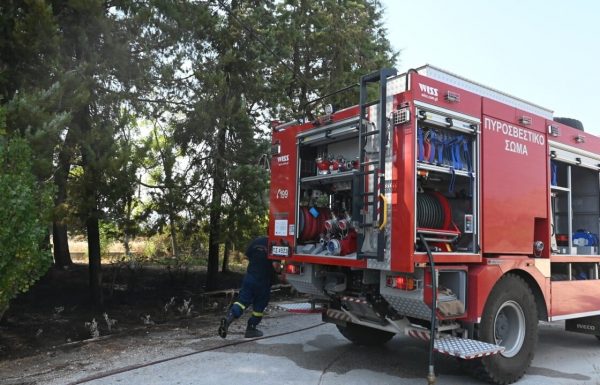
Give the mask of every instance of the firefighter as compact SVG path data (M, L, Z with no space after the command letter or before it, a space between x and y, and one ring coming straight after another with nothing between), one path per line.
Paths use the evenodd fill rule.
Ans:
M257 325L261 322L264 310L268 305L270 294L270 289L275 276L275 266L267 257L267 237L262 236L253 240L248 247L245 254L249 261L246 274L244 277L238 299L230 308L226 317L222 318L220 324L218 331L219 337L226 338L227 334L228 328L233 321L241 316L248 307L252 304L252 313L247 323L247 328L245 334L245 338L253 338L260 337L264 334L257 329Z

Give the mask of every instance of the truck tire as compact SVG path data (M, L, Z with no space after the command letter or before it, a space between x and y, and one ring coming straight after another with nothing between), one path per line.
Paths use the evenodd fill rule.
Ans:
M537 328L538 320L535 299L529 286L521 277L511 274L507 274L496 284L486 302L480 323L476 332L479 340L500 345L505 347L505 352L475 360L465 362L468 369L479 379L496 384L512 384L521 378L529 367L534 355L534 352L538 337Z
M555 121L566 125L579 130L584 131L584 127L581 121L580 121L576 119L563 117L555 117L554 120Z
M349 323L345 326L336 325L341 334L347 339L357 345L370 346L379 346L384 344L394 337L395 333L389 332L352 323Z

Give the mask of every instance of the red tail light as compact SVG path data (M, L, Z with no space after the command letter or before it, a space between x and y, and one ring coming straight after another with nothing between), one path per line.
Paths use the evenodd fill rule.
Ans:
M386 279L386 286L397 289L404 290L408 291L415 290L415 282L414 278L405 276L388 276Z
M301 266L300 266L293 264L286 264L285 268L285 272L286 274L297 275L301 274L302 271Z

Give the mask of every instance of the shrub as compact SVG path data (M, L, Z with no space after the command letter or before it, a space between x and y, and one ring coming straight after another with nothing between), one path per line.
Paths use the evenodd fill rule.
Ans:
M0 318L8 307L9 301L19 293L26 291L34 282L46 272L52 262L52 256L48 247L42 247L48 231L48 215L52 204L50 188L37 182L31 170L32 158L31 150L23 139L13 139L9 140L0 136Z

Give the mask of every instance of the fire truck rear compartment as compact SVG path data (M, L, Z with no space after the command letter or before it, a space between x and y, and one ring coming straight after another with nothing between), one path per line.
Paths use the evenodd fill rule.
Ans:
M355 118L301 133L298 138L298 167L299 171L297 209L296 253L303 255L338 256L355 259L368 233L376 223L372 222L373 200L378 199L370 189L373 176L361 175L357 156L359 152L358 124ZM477 229L478 213L477 133L475 129L458 131L454 125L440 127L430 123L442 115L429 113L420 115L423 119L417 123L419 135L416 145L419 149L419 156L415 171L417 182L415 188L416 233L423 233L435 252L477 253L479 249ZM366 159L377 158L378 151L385 151L390 159L390 148L377 149L378 135L371 135L364 145L374 151ZM393 191L391 175L386 175L386 192ZM416 242L417 252L424 252L421 242ZM397 184L395 193L401 194L404 186ZM402 167L402 159L397 159L394 167ZM461 127L478 126L463 121ZM357 186L364 186L364 192Z

